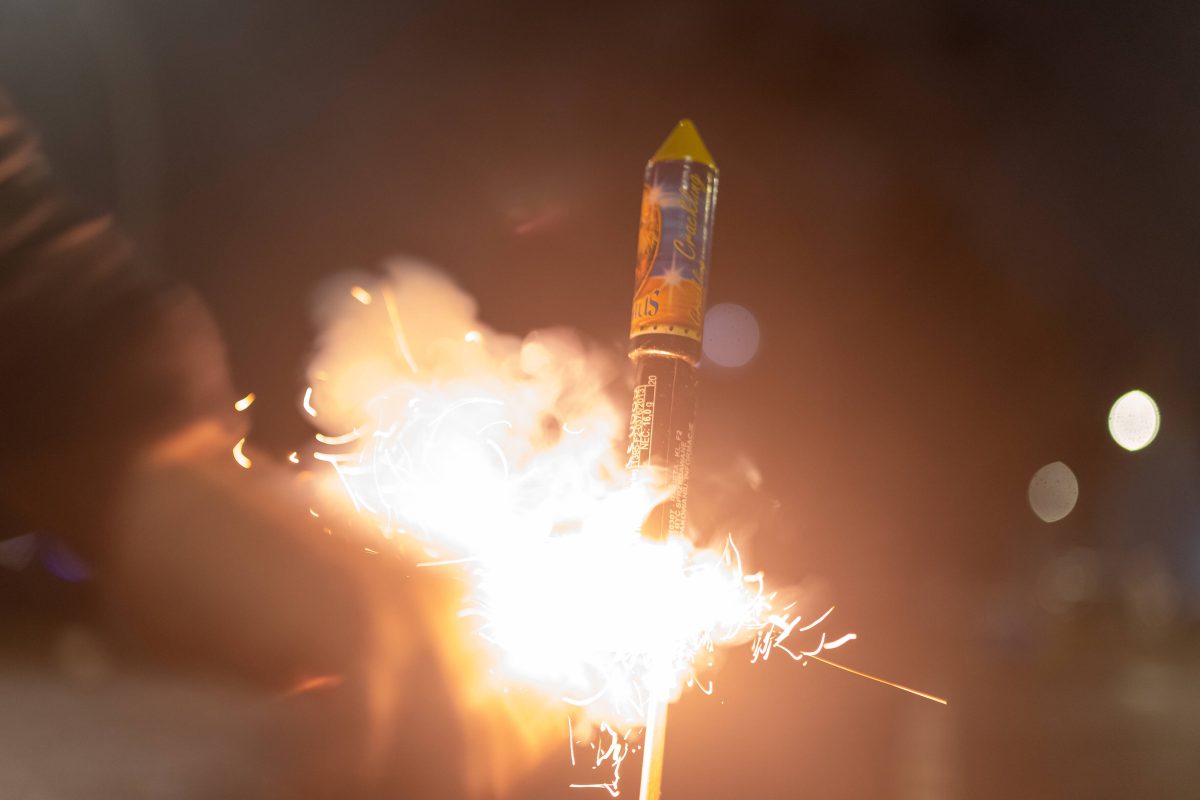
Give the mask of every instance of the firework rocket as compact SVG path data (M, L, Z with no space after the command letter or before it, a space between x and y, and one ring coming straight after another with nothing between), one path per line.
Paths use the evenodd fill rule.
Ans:
M667 498L650 513L642 528L647 538L664 539L685 534L698 382L696 371L700 356L718 178L718 169L690 119L681 120L646 165L630 335L630 356L637 370L631 413L627 467L635 480L666 487ZM659 800L667 705L665 697L651 698L646 727L640 794L641 800Z

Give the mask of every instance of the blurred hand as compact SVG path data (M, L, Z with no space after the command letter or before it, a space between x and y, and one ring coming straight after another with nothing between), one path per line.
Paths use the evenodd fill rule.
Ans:
M113 553L105 574L118 615L148 645L188 664L215 666L262 683L285 703L309 709L278 750L291 797L500 797L562 737L563 712L535 698L505 693L489 679L487 650L457 615L463 600L460 586L444 571L417 569L394 556L367 554L360 543L324 533L308 514L293 473L258 456L249 472L236 465L230 454L231 434L215 423L201 423L153 448L130 472L116 508Z

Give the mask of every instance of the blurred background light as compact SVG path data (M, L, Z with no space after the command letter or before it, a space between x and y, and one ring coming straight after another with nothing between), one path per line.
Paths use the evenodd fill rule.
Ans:
M1078 605L1094 600L1099 590L1101 574L1101 563L1098 554L1089 547L1074 547L1053 558L1042 566L1038 579L1038 597L1042 607L1053 613L1066 614Z
M88 580L92 577L91 569L69 548L60 540L52 536L45 536L40 549L40 556L43 566L52 574L65 581L73 583Z
M0 541L0 566L13 570L20 570L25 568L34 558L37 548L37 534L30 533Z
M1053 462L1042 467L1034 474L1029 485L1028 496L1030 507L1039 518L1048 523L1055 522L1064 518L1073 510L1078 499L1079 489L1076 477L1069 467L1061 462Z
M111 677L114 666L111 655L101 637L94 631L80 624L70 624L57 633L53 645L55 661L61 675L72 683L87 686L96 686Z
M1169 563L1161 552L1151 547L1145 547L1128 555L1121 566L1120 584L1126 612L1139 627L1140 633L1161 633L1168 629L1179 614L1182 599L1181 587L1172 575Z
M753 314L743 306L732 303L721 303L710 308L705 317L703 340L702 344L704 357L717 365L725 367L739 367L748 363L757 352L760 339L759 326Z
M1110 433L1115 442L1126 450L1135 451L1145 448L1156 438L1160 425L1160 414L1157 405L1151 396L1140 390L1133 390L1119 397L1110 410L1108 423Z

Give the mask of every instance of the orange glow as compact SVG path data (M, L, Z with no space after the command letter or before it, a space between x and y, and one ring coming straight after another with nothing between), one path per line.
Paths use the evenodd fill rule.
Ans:
M361 516L374 522L381 538L364 549L371 554L395 547L422 553L421 570L450 570L469 587L454 620L437 615L448 669L457 676L462 708L510 714L509 691L544 700L519 716L526 734L560 727L563 707L573 709L571 733L591 737L606 780L578 785L619 793L620 767L630 749L630 735L690 686L713 692L709 671L716 648L748 644L750 661L764 660L777 649L794 658L812 657L852 640L854 633L830 639L817 629L830 613L803 620L795 606L767 587L762 572L747 573L735 541L727 535L707 547L686 536L655 542L640 537L641 522L662 496L663 487L629 483L619 442L625 434L625 411L612 405L603 386L614 365L562 334L536 333L525 339L489 332L485 349L471 301L438 276L413 271L371 291L383 298L386 316L341 302L355 324L332 323L309 374L322 373L322 429L315 438L332 450L315 453Z
M244 411L252 405L256 398L254 391L247 394L247 395L235 402L234 407L239 412Z
M290 697L314 691L333 688L340 686L343 682L343 677L340 675L323 675L302 679L283 693L283 697Z

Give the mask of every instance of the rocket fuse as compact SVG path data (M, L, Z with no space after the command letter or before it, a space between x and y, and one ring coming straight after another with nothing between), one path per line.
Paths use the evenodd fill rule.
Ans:
M718 169L691 120L681 120L647 164L645 172L629 350L636 372L630 424L627 468L635 480L667 488L667 499L653 510L643 526L644 535L658 539L684 534L698 385L697 366L700 356L718 179Z

